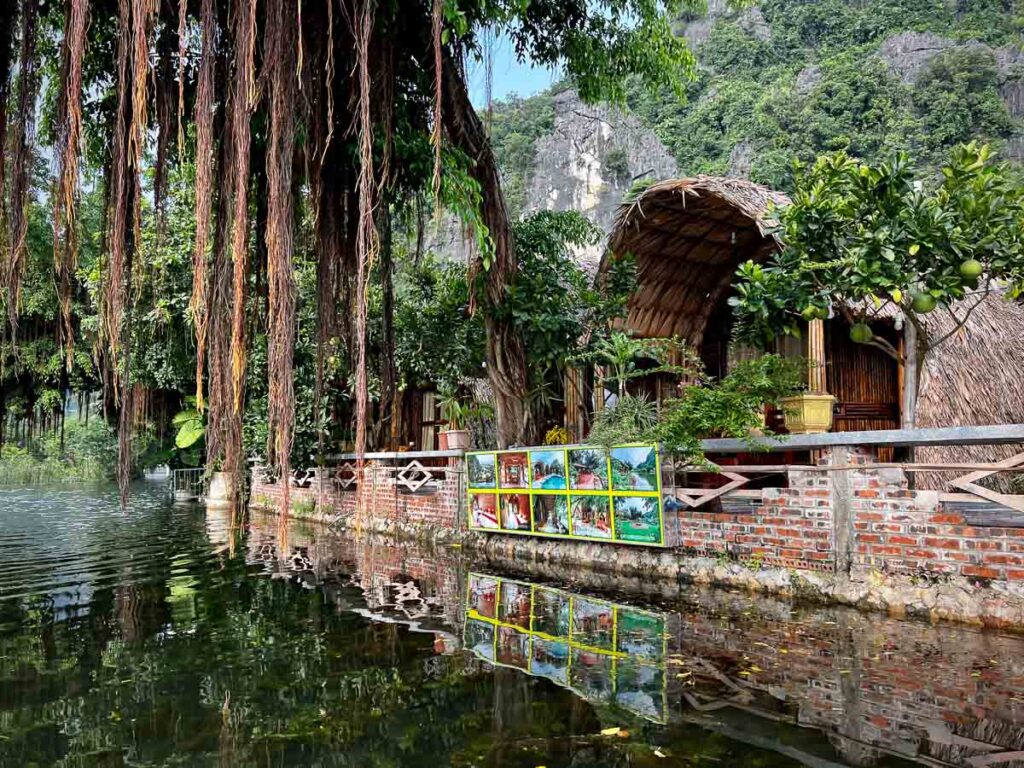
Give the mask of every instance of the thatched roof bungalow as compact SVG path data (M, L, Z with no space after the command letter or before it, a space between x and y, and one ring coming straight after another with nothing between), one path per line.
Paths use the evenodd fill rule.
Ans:
M783 194L745 180L702 176L659 182L620 208L601 269L617 254L631 253L637 261L637 287L628 305L627 327L640 336L680 336L697 349L713 373L723 374L728 366L732 316L727 304L737 267L747 260L764 261L781 246L770 231L769 212L790 202ZM922 373L915 420L920 427L1024 422L1024 307L993 294L973 313L964 327L929 356ZM879 350L850 342L844 320L836 318L825 323L826 389L837 398L835 430L891 428L901 425L902 374L895 362ZM928 333L937 339L951 327L952 320L937 312L927 318ZM903 336L892 323L890 340L899 345Z

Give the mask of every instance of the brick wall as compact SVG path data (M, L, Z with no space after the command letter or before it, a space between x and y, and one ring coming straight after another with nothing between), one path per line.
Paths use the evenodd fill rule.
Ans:
M899 469L862 469L842 471L790 471L787 488L767 488L749 505L737 508L707 505L695 510L666 503L666 508L674 511L666 526L670 542L676 542L687 554L716 557L722 555L747 563L826 572L867 571L934 577L954 576L977 580L1024 581L1024 529L969 526L961 514L942 507L935 491L909 491L906 475ZM460 532L465 530L465 488L461 460L451 459L446 466L433 468L435 481L412 493L397 480L395 467L368 461L363 481L351 490L338 490L332 483L313 480L308 488L292 487L291 504L298 515L332 519L338 514L433 531L442 530ZM282 486L259 481L260 472L253 473L252 505L272 509L279 504ZM840 461L862 465L874 459L869 453L839 452ZM827 466L834 458L826 453L820 462Z
M384 521L428 529L461 530L464 525L464 485L461 461L452 459L443 467L430 467L433 480L412 492L398 480L395 467L381 462L367 462L363 470L363 479L347 489L338 488L331 480L315 478L309 482L309 487L290 487L289 501L293 511L303 516L321 519L333 519L337 516L357 518L357 512L365 520ZM273 509L279 507L283 489L280 482L266 482L259 467L252 474L251 502L254 507Z
M725 555L766 564L815 570L833 570L835 561L834 519L831 484L827 473L797 472L791 474L789 487L764 490L759 504L752 510L711 512L703 510L682 509L678 511L679 537L682 547L702 555Z
M963 515L940 505L936 492L907 490L906 483L881 482L866 472L856 472L853 478L853 508L856 547L853 559L854 565L886 572L940 576L960 576L972 579L1024 581L1024 528L976 527L969 525Z

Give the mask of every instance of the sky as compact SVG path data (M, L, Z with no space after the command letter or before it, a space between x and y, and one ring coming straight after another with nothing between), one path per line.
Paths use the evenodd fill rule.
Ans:
M499 37L493 47L493 99L499 102L513 93L523 97L532 95L547 88L560 78L558 72L551 69L518 62L512 45L508 38ZM486 107L486 69L483 62L469 61L470 95L474 105L478 108Z

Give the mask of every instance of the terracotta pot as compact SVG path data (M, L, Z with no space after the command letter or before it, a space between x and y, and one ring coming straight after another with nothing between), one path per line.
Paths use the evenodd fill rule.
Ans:
M464 451L468 449L470 445L470 434L468 430L450 430L439 433L445 446L441 450L460 450Z
M438 431L438 450L448 450L448 431Z
M783 411L786 429L792 434L815 434L828 432L832 428L833 416L833 407L836 400L834 396L827 394L817 394L805 393L798 396L781 399L780 404Z

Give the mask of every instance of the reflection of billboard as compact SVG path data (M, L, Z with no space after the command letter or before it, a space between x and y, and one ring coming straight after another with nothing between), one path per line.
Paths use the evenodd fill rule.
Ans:
M465 647L483 659L489 661L494 661L495 641L495 635L496 629L494 625L477 620L467 620L464 639Z
M610 450L594 447L543 448L467 453L466 458L469 491L470 528L477 530L664 547L665 540L660 478L660 461L657 446L615 446Z
M512 667L531 675L544 677L590 701L614 705L645 718L664 723L666 716L666 621L663 615L569 592L491 576L469 574L464 646L486 662Z
M480 577L470 581L469 589L467 593L469 609L479 616L492 619L497 618L497 600L498 580L493 578Z

